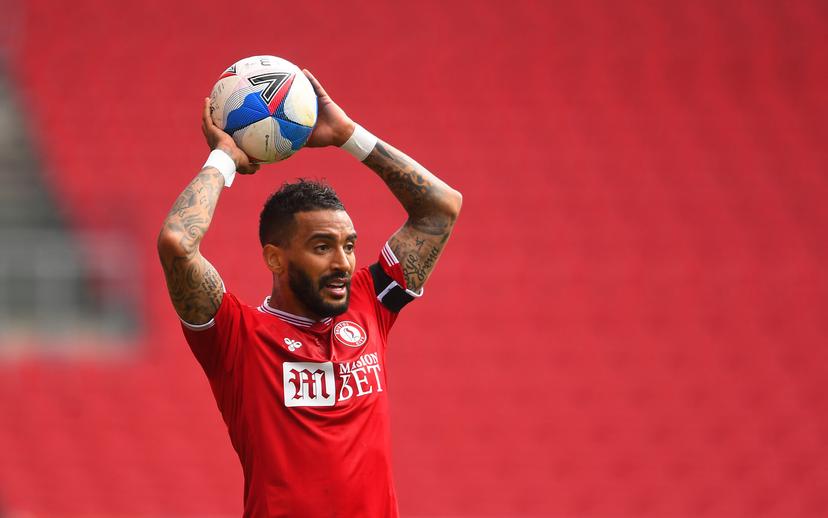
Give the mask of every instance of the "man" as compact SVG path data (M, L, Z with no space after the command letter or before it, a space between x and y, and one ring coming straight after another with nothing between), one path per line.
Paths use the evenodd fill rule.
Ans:
M199 245L208 228L223 187L232 183L235 173L252 174L258 169L227 135L212 123L206 98L201 128L212 151L206 165L178 198L165 221L157 243L171 301L182 322L185 337L207 376L244 472L244 517L396 517L398 513L391 472L386 370L386 339L400 309L419 296L449 237L461 205L461 195L410 158L354 123L330 98L316 79L305 69L318 97L319 117L307 146L340 146L378 174L405 209L409 218L381 250L377 264L355 270L356 230L332 188L311 181L285 185L268 200L259 219L264 262L272 275L271 293L258 308L248 307L227 291L216 269L200 254Z

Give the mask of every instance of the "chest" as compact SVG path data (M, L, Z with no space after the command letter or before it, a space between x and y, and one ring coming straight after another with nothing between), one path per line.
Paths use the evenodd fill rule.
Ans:
M385 342L376 324L358 313L348 313L335 319L327 326L314 326L310 328L288 324L274 317L263 318L255 328L255 339L247 353L250 357L245 370L248 382L276 397L288 408L310 407L314 408L363 406L383 397L387 386L385 370Z

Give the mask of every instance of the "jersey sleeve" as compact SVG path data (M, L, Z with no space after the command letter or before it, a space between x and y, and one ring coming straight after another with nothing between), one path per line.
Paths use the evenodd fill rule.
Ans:
M373 302L374 309L383 332L387 335L402 308L423 294L422 288L417 292L407 289L401 266L387 243L381 251L378 261L362 271L354 278L355 282L364 282Z
M417 293L407 288L401 265L387 242L381 250L378 262L369 267L376 291L377 299L390 311L397 313L406 305L423 294L423 287Z
M194 325L181 321L184 336L192 352L210 379L219 373L232 371L238 354L240 329L242 320L243 306L235 296L230 293L224 293L222 300L217 313L211 321L201 325Z

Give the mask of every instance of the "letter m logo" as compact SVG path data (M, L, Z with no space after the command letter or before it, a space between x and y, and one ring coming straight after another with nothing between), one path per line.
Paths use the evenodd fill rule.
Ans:
M286 407L312 407L335 406L335 381L332 362L319 363L311 362L284 362L283 367L284 402Z

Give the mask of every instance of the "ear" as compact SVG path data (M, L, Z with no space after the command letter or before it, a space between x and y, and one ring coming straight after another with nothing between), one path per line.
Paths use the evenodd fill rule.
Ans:
M263 248L262 252L264 261L270 271L278 275L282 273L286 264L286 261L284 255L284 251L280 248L271 244L266 244Z

